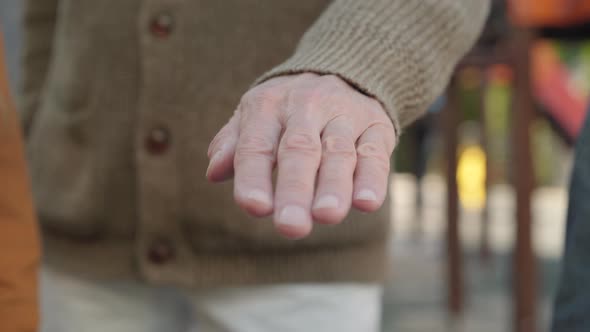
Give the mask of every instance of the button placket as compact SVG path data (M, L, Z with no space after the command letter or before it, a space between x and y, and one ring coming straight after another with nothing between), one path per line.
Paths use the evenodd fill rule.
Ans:
M160 70L170 66L170 62L157 62L162 58L166 58L175 48L169 42L177 27L176 17L172 14L177 10L169 4L164 8L153 5L149 0L142 10L140 17L142 23L137 26L141 35L142 70L141 75L140 98L138 109L138 129L136 133L137 164L138 182L138 203L141 207L140 212L136 258L142 275L148 280L159 279L162 271L175 270L182 252L182 245L176 237L170 235L176 233L175 226L168 223L161 225L175 213L172 202L176 199L174 191L161 190L160 186L168 188L172 183L176 183L175 174L175 122L161 115L163 89L174 82L169 82L166 75L162 76ZM157 63L156 69L153 63Z

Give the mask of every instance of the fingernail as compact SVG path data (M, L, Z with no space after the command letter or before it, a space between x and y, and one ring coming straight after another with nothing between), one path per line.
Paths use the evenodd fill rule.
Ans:
M337 208L339 205L339 201L337 197L333 195L324 195L318 199L314 206L314 209L330 209Z
M301 207L292 205L293 206L285 206L280 213L277 223L281 225L298 227L305 226L308 222L308 215L306 211Z
M356 194L355 197L356 200L371 201L375 201L377 200L377 196L375 192L371 190L365 189L363 189Z
M249 200L254 201L261 204L267 205L272 205L272 201L269 194L268 193L261 190L252 190L247 194L246 198Z

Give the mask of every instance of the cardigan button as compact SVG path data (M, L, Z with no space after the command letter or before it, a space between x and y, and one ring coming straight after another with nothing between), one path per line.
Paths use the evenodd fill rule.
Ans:
M166 263L174 259L176 255L174 248L169 241L162 239L158 239L152 243L148 250L147 256L150 262L154 264L161 265Z
M150 24L150 30L153 35L160 38L165 38L169 36L172 32L174 24L173 16L167 13L163 13L153 18Z
M161 154L167 151L169 147L170 143L170 133L166 128L162 127L156 127L150 131L146 140L146 148L150 153L155 154Z

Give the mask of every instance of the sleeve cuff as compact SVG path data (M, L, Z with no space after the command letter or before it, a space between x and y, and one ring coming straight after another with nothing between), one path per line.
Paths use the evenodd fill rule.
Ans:
M274 77L308 72L337 75L362 92L380 101L392 119L397 135L401 133L402 128L420 116L443 91L457 62L469 49L479 34L488 12L488 2L484 0L387 0L373 0L360 2L356 0L342 0L334 2L304 36L292 57L259 78L256 85Z

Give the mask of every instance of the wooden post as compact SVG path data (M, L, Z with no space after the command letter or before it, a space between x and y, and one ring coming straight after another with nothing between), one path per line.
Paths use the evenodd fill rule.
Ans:
M530 61L529 57L531 37L529 32L521 29L514 32L514 41L512 45L513 59L513 67L515 71L514 91L512 145L512 159L514 163L513 174L514 183L516 187L516 243L513 258L514 315L514 332L536 332L536 313L537 287L536 264L532 243L531 195L533 188L533 170L530 141L530 126L533 116L533 101L530 80Z
M459 111L458 90L457 80L455 76L452 80L448 89L448 103L445 112L445 127L447 166L447 228L446 232L447 260L448 304L449 312L454 316L460 316L463 312L464 301L463 282L463 268L461 244L460 243L458 213L458 192L456 176L457 170L457 150L458 140L457 135L460 110Z
M490 157L489 153L487 120L486 103L487 77L486 66L481 69L481 78L478 97L479 99L480 115L481 137L481 145L486 157L485 168L486 168L485 181L485 201L481 218L480 245L480 261L485 264L489 264L491 259L490 240L489 196L490 172Z

